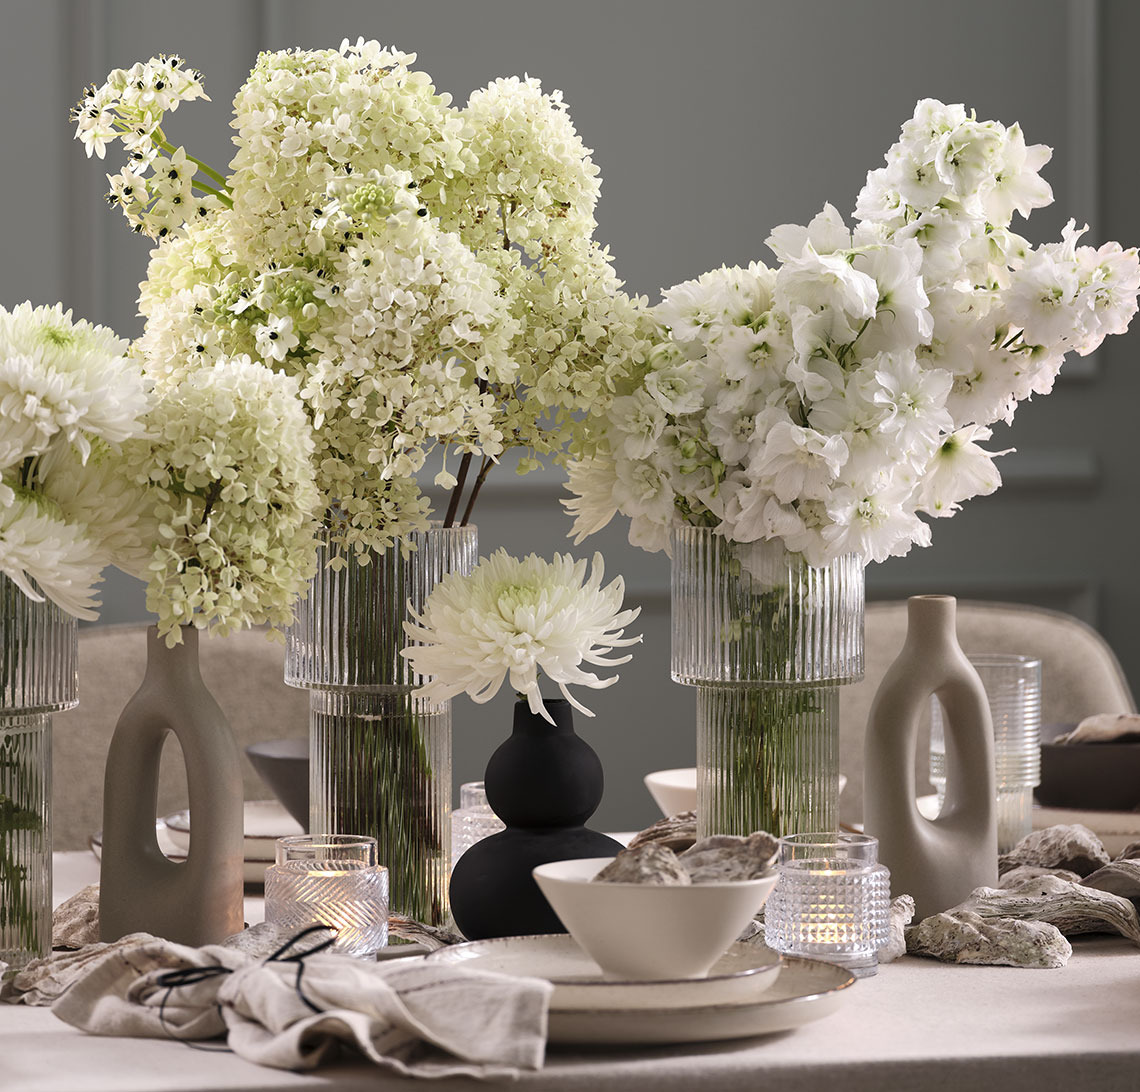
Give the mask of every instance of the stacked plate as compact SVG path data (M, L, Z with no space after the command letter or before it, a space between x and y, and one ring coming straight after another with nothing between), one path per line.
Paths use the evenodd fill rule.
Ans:
M461 944L431 952L427 959L500 974L547 978L554 984L549 1013L550 1042L632 1044L696 1042L742 1038L788 1030L832 1013L847 996L856 979L842 968L814 960L782 958L762 945L737 942L704 978L673 981L616 981L605 977L598 966L566 935L497 938Z
M277 801L247 801L244 806L243 878L246 884L263 885L266 866L275 862L276 840L280 837L304 833L302 828ZM188 854L191 838L189 810L183 810L167 816L156 823L156 831L159 847L166 856L173 860L184 861ZM97 858L102 854L102 831L90 838L91 847Z

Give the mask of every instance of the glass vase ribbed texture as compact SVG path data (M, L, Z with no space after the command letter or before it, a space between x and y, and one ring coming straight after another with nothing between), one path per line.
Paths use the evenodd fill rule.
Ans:
M447 528L437 525L410 535L385 552L368 555L365 565L348 553L333 568L334 549L323 545L307 599L298 604L294 623L287 632L285 682L311 690L310 737L310 831L322 834L363 835L377 839L379 863L388 868L392 910L429 924L442 925L448 916L449 826L451 791L451 702L430 702L412 696L423 680L399 653L409 641L403 629L410 605L418 613L435 585L450 572L469 573L477 561L477 529L472 526Z
M37 602L27 597L7 576L0 574L0 715L17 712L21 714L42 713L64 710L77 704L78 680L78 622L50 600Z
M732 543L708 528L679 526L672 533L672 679L683 684L840 684L859 680L863 673L864 562L856 555L843 555L826 567L809 566L801 555L789 552L780 542Z
M18 968L32 959L48 956L51 946L52 871L50 807L51 794L50 714L14 715L0 715L0 961Z
M377 860L388 869L391 910L427 924L443 924L448 912L449 828L451 789L451 703L426 703L402 692L376 694L366 691L311 691L310 748L310 830L324 834L366 835L377 840Z
M837 820L839 763L838 740L838 687L700 686L697 694L697 813L699 838L714 834L747 835L760 829L778 835L807 830L834 830Z
M51 712L73 707L77 703L78 657L77 621L49 600L37 602L26 596L8 577L0 573L0 960L16 968L49 953L51 944L52 875L51 798Z
M285 682L299 688L386 690L392 688L416 689L423 681L400 654L407 641L403 628L409 602L418 613L435 585L450 572L470 573L477 560L478 544L476 526L445 528L435 525L423 532L413 532L382 553L370 553L364 565L351 552L338 557L336 549L324 544L318 549L318 568L307 597L296 605L294 622L286 631Z

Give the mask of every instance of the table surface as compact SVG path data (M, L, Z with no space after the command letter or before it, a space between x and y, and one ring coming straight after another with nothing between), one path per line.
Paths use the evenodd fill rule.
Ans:
M695 1087L742 1092L770 1086L788 1092L835 1088L844 1092L994 1088L1006 1092L1094 1089L1098 1092L1140 1089L1140 950L1118 937L1074 938L1074 953L1067 967L1051 970L946 965L909 956L880 968L878 975L858 982L840 1011L794 1031L734 1042L659 1048L550 1048L544 1070L523 1076L513 1087L559 1092L689 1092ZM363 1063L346 1063L303 1075L261 1068L221 1051L200 1050L168 1041L105 1039L87 1036L60 1022L47 1009L0 1005L0 1088L5 1092L174 1092L319 1088L348 1092L380 1092L409 1084ZM58 854L57 885L63 895L95 877L95 863L84 854ZM431 1089L472 1091L490 1085L464 1079L432 1082ZM255 917L260 904L251 901L246 913Z

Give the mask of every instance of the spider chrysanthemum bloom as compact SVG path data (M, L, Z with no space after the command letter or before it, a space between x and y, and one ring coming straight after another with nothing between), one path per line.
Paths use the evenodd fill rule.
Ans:
M513 689L526 697L530 710L552 720L543 704L539 684L540 671L557 684L563 696L579 711L592 716L566 689L571 684L600 689L614 684L619 676L603 679L581 668L582 664L614 666L627 662L632 656L612 657L611 650L641 642L641 636L626 638L623 630L640 614L640 608L623 611L624 581L620 576L602 588L604 566L602 556L595 553L588 579L586 560L576 561L567 553L548 561L531 554L521 561L500 550L478 564L469 576L450 574L438 584L425 603L424 612L405 624L405 631L415 643L402 651L416 671L431 678L416 695L442 701L465 691L480 704L491 699L508 676Z

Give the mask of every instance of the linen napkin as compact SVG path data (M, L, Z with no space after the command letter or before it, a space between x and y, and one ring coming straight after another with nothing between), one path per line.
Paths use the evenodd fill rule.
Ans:
M106 952L51 1006L54 1013L68 1023L93 1034L186 1039L227 1038L228 1046L240 1057L262 1065L295 1070L313 1069L345 1042L381 1067L404 1076L427 1077L467 1076L499 1079L517 1077L520 1070L542 1068L551 984L547 981L466 970L413 958L368 963L333 953L258 960L242 952L218 946L193 949L150 937Z

